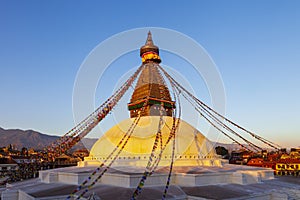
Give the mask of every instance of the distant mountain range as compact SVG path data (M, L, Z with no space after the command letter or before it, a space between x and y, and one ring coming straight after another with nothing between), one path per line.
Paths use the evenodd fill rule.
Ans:
M19 150L21 150L22 147L38 149L42 149L50 144L59 138L59 136L55 136L51 135L43 134L36 131L31 130L9 129L6 130L0 127L0 147L4 147L9 145L11 144ZM77 149L87 148L89 150L91 149L93 145L97 140L97 139L86 138L82 138L84 139L72 148ZM231 151L235 149L239 149L239 145L235 144L227 144L215 142L214 146L222 146Z
M38 149L42 149L50 144L59 138L59 136L54 136L40 133L36 131L31 130L9 129L6 130L0 127L0 147L5 147L11 144L19 150L21 150L22 147ZM83 138L83 142L79 142L75 147L74 145L74 149L79 149L86 148L90 150L92 146L97 140L98 139Z

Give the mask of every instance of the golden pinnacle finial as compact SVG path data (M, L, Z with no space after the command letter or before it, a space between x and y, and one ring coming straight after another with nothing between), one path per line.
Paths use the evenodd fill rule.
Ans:
M151 61L149 60L159 63L161 62L161 60L159 56L159 48L153 44L152 35L150 31L148 33L147 39L145 45L140 48L140 57L142 57L142 62Z
M147 39L145 45L150 46L154 46L154 43L153 43L151 31L149 31L148 34Z

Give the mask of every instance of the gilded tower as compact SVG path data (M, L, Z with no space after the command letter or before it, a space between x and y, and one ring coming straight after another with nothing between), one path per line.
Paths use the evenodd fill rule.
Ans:
M152 38L151 32L149 31L147 39L145 45L140 48L140 56L142 59L142 63L144 67L138 80L134 91L131 98L130 103L128 103L128 108L130 112L130 118L137 117L139 110L144 106L141 116L160 116L160 110L161 104L164 108L163 115L168 116L172 116L172 112L176 102L172 101L170 93L166 85L162 76L159 71L157 66L161 61L159 54L159 48L154 45Z

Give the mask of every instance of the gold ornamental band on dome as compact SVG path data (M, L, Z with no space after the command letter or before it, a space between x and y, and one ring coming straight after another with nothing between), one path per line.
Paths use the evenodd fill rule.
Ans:
M142 63L144 63L151 60L152 61L156 61L154 62L160 63L161 61L160 57L157 53L153 52L147 52L143 54L142 57Z

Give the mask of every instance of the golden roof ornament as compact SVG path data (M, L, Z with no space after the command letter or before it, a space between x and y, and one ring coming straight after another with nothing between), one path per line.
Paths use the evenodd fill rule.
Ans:
M144 63L148 61L153 61L160 64L161 60L159 56L159 48L153 44L152 35L150 31L148 33L147 39L145 45L140 48L140 57L142 58L142 62Z
M154 45L152 38L151 32L149 30L147 39L145 45L140 48L140 54L144 67L139 77L131 98L130 103L128 103L128 108L130 112L130 117L132 118L138 116L138 111L144 108L140 114L140 116L161 116L159 115L168 116L173 116L173 110L175 107L175 102L171 98L170 92L161 75L159 71L157 66L161 61L159 55L159 48ZM164 110L162 115L160 111L162 105Z

